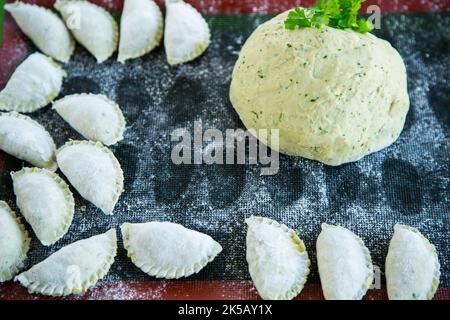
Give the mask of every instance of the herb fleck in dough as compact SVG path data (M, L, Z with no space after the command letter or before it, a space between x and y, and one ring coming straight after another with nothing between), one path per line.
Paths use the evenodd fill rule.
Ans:
M233 73L230 96L233 105L247 127L257 129L279 129L280 139L279 151L286 154L317 160L330 165L337 165L358 160L366 155L384 148L393 143L402 131L409 104L405 66L399 54L389 43L370 34L364 34L325 27L321 29L310 28L293 30L286 30L284 24L287 12L260 26L247 41L241 52ZM269 144L271 139L262 139Z

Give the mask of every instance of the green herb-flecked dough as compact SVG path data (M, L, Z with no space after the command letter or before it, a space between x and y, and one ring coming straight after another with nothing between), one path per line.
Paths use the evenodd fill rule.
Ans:
M286 12L263 24L255 31L244 45L234 69L230 93L231 102L246 126L253 129L279 129L279 149L272 146L270 137L262 142L283 153L317 160L329 165L337 165L358 160L364 156L389 146L397 139L402 130L409 107L406 71L405 66L400 55L389 43L370 34L363 34L348 30L342 30L326 27L320 29L308 28L289 30L285 28L284 22L288 13Z

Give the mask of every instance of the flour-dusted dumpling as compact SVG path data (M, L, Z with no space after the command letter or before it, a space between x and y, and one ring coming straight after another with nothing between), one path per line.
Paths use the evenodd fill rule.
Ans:
M105 61L116 51L118 42L118 25L110 13L101 7L87 1L79 0L57 0L53 7L60 12L67 26L74 36L76 40L88 50L96 59L98 63Z
M254 284L259 294L263 299L272 300L290 300L297 296L302 290L309 274L310 261L303 241L298 238L297 234L286 226L267 218L253 216L245 220L248 226L247 237L246 241L247 245L246 257L249 267L249 271Z
M166 17L164 38L164 42L168 63L174 65L184 63L193 60L202 54L206 50L210 43L210 31L208 25L200 13L190 5L180 0L166 0Z
M89 141L69 141L57 151L57 161L60 168L69 181L82 197L89 201L99 208L106 214L112 214L115 206L123 190L124 177L120 164L112 152L101 144Z
M127 60L137 58L144 55L154 49L161 41L163 33L163 20L161 12L157 4L152 0L125 0L124 7L121 18L120 33L120 39L118 61L123 63Z
M11 280L18 271L22 268L28 252L30 243L30 239L27 232L15 214L5 202L0 201L0 283L6 281Z
M63 119L69 123L73 128L87 139L100 142L107 146L112 145L123 139L123 135L125 128L125 120L121 111L118 105L103 95L85 94L76 94L67 96L62 99L55 102L53 107Z
M390 242L388 254L386 260L386 276L388 296L390 300L431 300L435 294L439 285L440 267L435 247L416 229L405 225L394 225L394 234Z
M16 69L7 83L5 87L0 93L0 110L9 111L15 111L23 113L33 112L49 104L55 98L59 95L62 85L63 78L67 73L56 63L50 58L39 53L35 53L27 57Z
M107 274L116 257L117 245L116 230L112 229L105 233L94 236L87 239L77 241L64 247L57 251L41 262L35 265L30 269L18 275L14 280L21 283L31 293L38 293L51 296L64 296L72 294L80 294L87 290Z
M318 265L321 283L325 299L330 300L360 300L366 293L373 281L373 267L369 251L365 246L362 240L348 229L338 226L329 225L324 223L316 244Z
M47 55L57 60L64 62L68 62L74 50L75 43L65 25L58 15L49 9L31 4L22 3L18 1L12 4L6 4L5 8L13 17L22 31L26 34L41 51Z
M67 184L56 174L45 169L33 168L25 168L20 171L11 174L13 182L14 192L16 196L17 204L22 214L33 229L36 235L43 245L48 246L53 244L66 234L72 222L74 213L74 201L73 196Z
M22 160L26 161L35 166L55 171L57 168L55 153L56 148L53 140L49 133L37 122L31 119L30 117L13 112L9 113L0 113L0 149L13 156Z
M167 222L150 222L137 224L126 223L121 226L124 244L129 256L134 264L147 274L160 278L173 279L187 277L200 271L222 251L222 247L208 235L192 230L186 228L178 224Z

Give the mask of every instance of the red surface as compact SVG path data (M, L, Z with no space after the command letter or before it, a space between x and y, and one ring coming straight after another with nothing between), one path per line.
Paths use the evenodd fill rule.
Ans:
M0 89L5 85L7 80L13 72L18 64L24 59L27 53L28 49L27 41L25 37L21 32L11 17L7 14L5 17L4 26L4 31L3 44L0 50Z
M215 299L258 299L258 295L249 281L174 281L116 282L112 281L100 284L81 297L74 297L81 299ZM308 6L316 0L295 1L295 0L185 0L204 13L275 13L284 11L298 5ZM27 41L10 16L6 13L4 31L4 42L0 50L0 88L2 88L16 67L25 58L27 51ZM445 11L450 10L450 0L369 0L365 3L364 8L372 4L380 5L382 12L422 12ZM16 283L8 282L0 286L0 299L25 299L48 298L40 296L29 295L25 289ZM323 299L319 284L308 284L297 299ZM124 0L92 0L92 2L99 4L112 11L120 11ZM371 290L364 299L387 299L386 293L382 290ZM444 288L439 290L435 299L450 300L450 288ZM51 6L55 0L22 0L26 2L47 6ZM4 159L4 155L0 150L0 175L2 172ZM163 4L163 0L156 0L159 4ZM9 3L16 0L8 0Z
M258 300L259 298L250 281L156 281L138 282L134 281L120 282L111 281L102 283L90 290L82 296L70 296L65 299L96 300L133 299L134 300ZM15 283L9 282L0 287L0 299L5 300L26 300L43 299L48 300L56 298L45 297L37 295L31 295L22 287ZM308 284L295 300L324 300L319 284ZM370 290L363 300L374 300L387 299L386 291L382 290ZM450 298L450 289L440 289L436 295L434 300L445 300Z

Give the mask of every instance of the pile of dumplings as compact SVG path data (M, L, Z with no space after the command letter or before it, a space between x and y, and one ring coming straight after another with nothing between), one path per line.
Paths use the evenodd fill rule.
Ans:
M9 112L0 114L0 149L34 166L11 173L17 206L39 240L45 246L52 246L66 234L72 222L75 209L74 197L67 183L55 172L59 169L81 196L93 204L106 214L112 214L124 187L124 176L119 162L108 147L123 140L126 123L120 107L105 96L85 93L67 96L53 103L53 108L70 126L84 137L85 141L69 141L57 150L51 136L42 125L22 113L30 113L45 107L59 95L66 72L52 58L62 62L68 62L74 50L74 38L90 52L99 63L105 61L119 48L118 60L122 62L147 54L160 43L163 33L163 18L158 6L151 0L125 0L120 29L120 43L117 23L107 11L87 1L71 0L57 0L54 7L61 15L62 19L54 12L44 8L18 2L6 6L20 27L44 54L34 53L18 66L4 89L0 93L0 110ZM5 202L0 202L0 282L14 279L29 289L30 293L58 296L83 293L107 274L114 261L117 250L116 229L65 246L27 271L15 276L23 267L30 245L30 237L21 221ZM124 246L132 262L144 272L153 277L171 279L187 277L200 271L222 251L221 245L209 236L174 223L154 221L140 224L124 223L121 227ZM252 216L246 220L248 225L246 257L253 283L263 299L292 299L302 291L310 271L310 261L304 244L293 230L271 219ZM362 299L373 282L373 269L370 253L360 238L346 228L323 224L317 243L318 266L325 299ZM386 260L386 276L389 299L432 299L439 283L439 264L435 248L417 229L396 224ZM167 11L164 42L169 64L173 65L187 62L201 55L209 45L210 35L208 26L202 17L194 8L180 0L166 0Z
M101 7L84 0L57 0L54 5L54 9L60 13L61 17L54 12L43 7L19 2L5 5L5 10L11 14L21 29L43 53L61 62L68 63L76 45L74 39L91 53L100 64L110 58L118 48L118 61L123 63L127 60L140 57L148 53L160 44L163 36L164 24L162 14L157 4L152 0L125 0L120 25L120 42L118 24L110 13ZM164 44L168 62L171 66L193 60L202 54L210 44L210 31L207 23L198 11L190 5L180 0L166 0L166 17L164 35Z

